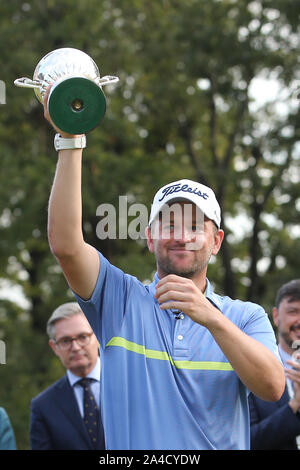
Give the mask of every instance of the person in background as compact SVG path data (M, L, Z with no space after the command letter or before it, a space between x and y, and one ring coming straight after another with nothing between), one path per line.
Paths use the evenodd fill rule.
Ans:
M105 448L101 414L99 410L100 378L100 363L98 342L78 303L74 302L69 302L58 307L52 314L47 323L47 332L49 336L49 345L67 370L66 375L45 390L32 400L30 422L30 442L32 450L100 450Z
M16 450L16 442L14 432L9 418L6 411L3 407L0 407L0 450Z
M289 281L278 290L275 303L276 305L273 309L273 319L278 331L279 347L279 352L285 368L286 376L286 387L283 395L280 400L274 403L264 401L252 394L249 395L249 401L251 421L251 449L256 450L295 450L300 449L300 329L300 279Z

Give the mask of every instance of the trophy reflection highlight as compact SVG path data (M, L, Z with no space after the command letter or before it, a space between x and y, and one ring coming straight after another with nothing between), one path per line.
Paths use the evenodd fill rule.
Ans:
M108 75L101 78L99 70L93 59L87 54L80 50L72 48L60 48L49 53L42 58L35 68L32 80L26 77L19 78L14 81L15 85L20 87L33 88L37 98L43 105L43 100L48 86L52 84L48 99L49 114L54 124L61 130L70 134L84 134L90 131L96 127L104 116L106 111L106 99L102 89L104 85L115 83L119 81L118 77Z

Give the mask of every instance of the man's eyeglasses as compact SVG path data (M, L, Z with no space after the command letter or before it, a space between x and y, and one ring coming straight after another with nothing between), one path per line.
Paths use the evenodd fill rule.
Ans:
M76 341L78 345L82 347L87 346L90 342L92 334L93 336L93 331L89 333L83 333L77 336L73 337L64 337L58 340L54 340L55 344L60 348L65 350L71 348L73 341Z

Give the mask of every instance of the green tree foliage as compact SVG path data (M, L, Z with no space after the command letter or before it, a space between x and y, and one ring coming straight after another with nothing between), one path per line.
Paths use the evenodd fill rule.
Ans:
M1 301L0 318L0 337L7 345L7 363L1 366L0 404L8 409L15 428L19 448L28 448L29 407L31 398L62 374L63 369L49 349L45 332L46 320L57 305L72 298L62 274L48 247L47 236L47 204L56 165L56 154L53 148L53 132L43 117L42 107L31 90L19 89L12 84L16 77L31 76L35 66L45 54L59 47L74 47L86 51L98 64L101 75L117 75L121 79L118 85L106 88L107 112L100 126L88 135L88 147L84 153L83 186L83 224L86 240L96 246L114 263L142 280L151 279L155 269L154 262L143 240L98 240L96 229L99 218L96 214L97 206L105 201L118 207L120 195L127 195L129 201L143 203L150 207L154 192L161 185L184 176L208 184L215 189L223 210L223 224L226 236L221 255L212 261L208 274L220 293L260 302L270 312L276 290L283 282L299 276L299 188L299 119L297 89L299 85L299 20L300 4L295 0L184 0L159 0L151 2L116 0L34 0L28 1L12 0L0 3L1 80L6 83L6 104L0 104L0 277L21 289L27 303L24 307L8 300ZM253 84L259 88L260 80L269 80L278 87L274 97L264 100L259 107L252 97Z

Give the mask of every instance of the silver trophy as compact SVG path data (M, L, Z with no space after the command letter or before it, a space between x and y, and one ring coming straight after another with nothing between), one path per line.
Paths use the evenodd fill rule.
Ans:
M92 58L81 50L70 48L61 48L53 51L44 56L37 65L34 72L32 80L26 77L19 78L14 81L15 85L20 87L33 88L39 101L43 104L44 96L49 85L52 85L48 99L49 114L54 124L61 130L70 134L84 134L95 128L103 117L106 111L106 99L102 90L102 86L118 82L119 78L114 76L105 76L101 78L98 67Z

